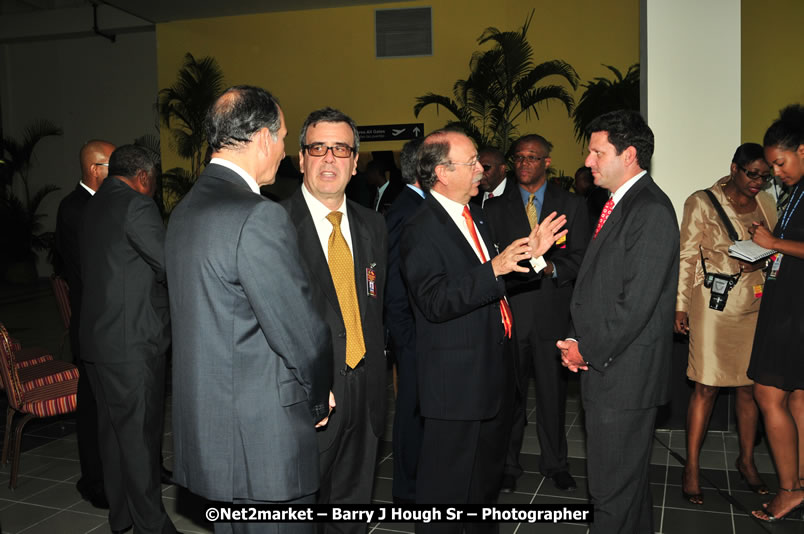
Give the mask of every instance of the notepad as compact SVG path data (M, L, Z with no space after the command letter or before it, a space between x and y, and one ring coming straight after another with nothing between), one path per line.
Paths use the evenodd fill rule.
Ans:
M767 249L758 245L751 240L743 240L736 242L728 248L729 255L747 262L752 263L767 257L777 252L774 250Z

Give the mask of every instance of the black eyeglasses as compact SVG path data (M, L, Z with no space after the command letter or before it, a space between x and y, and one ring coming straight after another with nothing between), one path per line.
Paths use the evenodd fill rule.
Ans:
M762 174L756 171L750 171L739 165L737 165L740 170L744 172L747 177L752 180L760 180L765 183L769 182L772 178L772 174Z
M492 167L491 165L486 164L482 164L482 165L484 172L488 172Z
M337 144L333 146L328 146L322 143L312 143L314 144L304 145L302 148L306 151L309 156L317 157L321 157L325 156L328 150L331 150L333 155L338 158L349 158L355 150L354 147L342 144Z
M94 163L94 165L101 166L109 167L109 163Z
M533 164L544 159L546 157L528 155L526 156L516 155L513 159L515 163L520 164L527 162L528 163Z

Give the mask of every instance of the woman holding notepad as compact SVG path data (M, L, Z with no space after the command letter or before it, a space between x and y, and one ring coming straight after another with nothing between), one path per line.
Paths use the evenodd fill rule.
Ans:
M755 143L746 143L737 148L730 167L730 173L708 189L694 193L685 202L681 230L681 259L674 330L678 333L689 334L689 354L687 376L694 384L687 413L687 461L682 477L682 495L689 503L702 505L704 501L699 479L699 456L714 403L720 387L736 387L736 406L740 451L736 466L752 491L762 494L770 492L760 478L754 461L753 452L758 415L758 410L752 394L752 382L746 374L763 289L765 260L752 264L743 262L729 255L728 249L735 241L750 239L749 229L756 220L771 228L776 222L776 212L773 199L761 190L771 178L770 169L764 158L763 148Z
M775 175L785 184L792 188L791 196L772 233L767 226L756 224L752 227L753 241L760 246L778 251L772 261L759 314L748 373L754 381L754 394L763 416L767 435L779 479L779 490L775 497L761 509L753 512L754 517L770 522L780 520L803 505L804 499L800 478L804 475L804 456L800 452L804 446L804 205L801 201L804 194L804 186L800 183L804 172L804 108L795 104L784 109L765 134L764 141L765 158L772 167Z

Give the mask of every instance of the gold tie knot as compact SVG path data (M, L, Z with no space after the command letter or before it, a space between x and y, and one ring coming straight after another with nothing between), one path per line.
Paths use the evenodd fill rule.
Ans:
M532 205L534 203L535 193L531 193L529 194L528 203Z
M335 227L340 228L340 224L342 219L343 213L339 211L331 211L326 217L329 222Z

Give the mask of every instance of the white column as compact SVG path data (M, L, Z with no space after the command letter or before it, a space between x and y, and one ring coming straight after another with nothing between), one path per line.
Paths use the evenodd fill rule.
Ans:
M731 159L741 140L741 0L641 0L640 10L641 22L640 43L642 91L642 111L655 135L655 149L650 173L674 203L680 223L684 200L693 192L710 186L719 178L728 174Z

